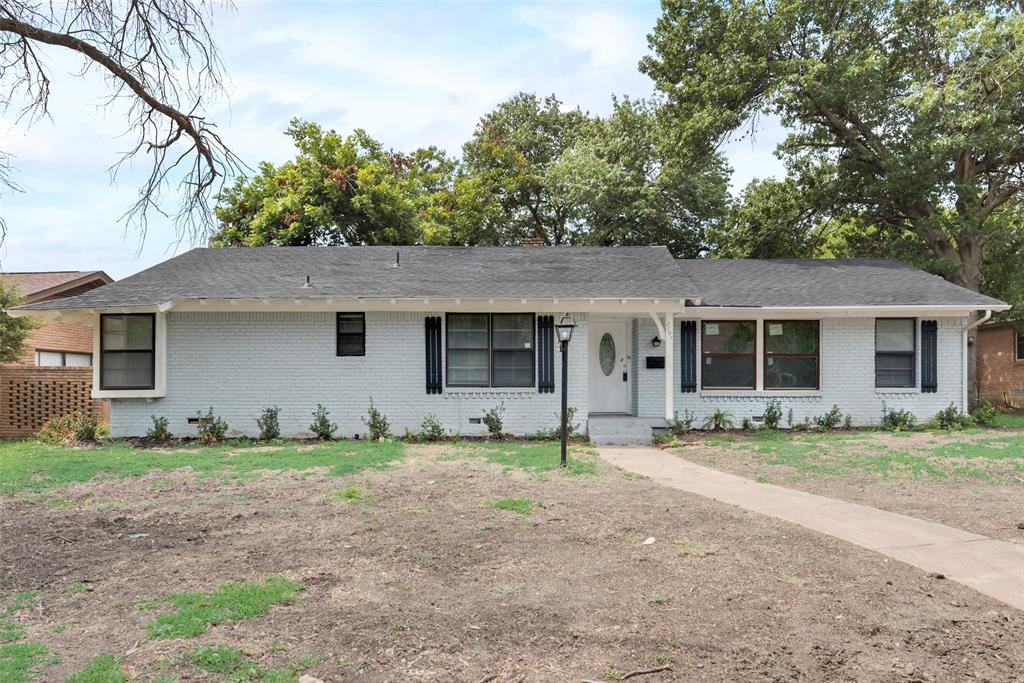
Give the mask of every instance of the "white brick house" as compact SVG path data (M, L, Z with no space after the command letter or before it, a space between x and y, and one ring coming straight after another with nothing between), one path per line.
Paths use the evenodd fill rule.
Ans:
M1005 304L891 260L771 261L675 260L664 247L274 247L254 249L196 249L93 293L14 309L12 313L86 323L94 327L95 397L111 399L111 432L118 436L141 435L151 426L150 415L167 416L174 434L194 434L196 413L212 407L236 433L257 434L256 418L264 407L277 405L285 435L304 435L317 403L329 408L342 436L362 436L370 397L387 414L396 432L417 431L426 415L434 415L453 433L480 434L483 412L502 403L506 430L521 435L556 426L562 365L552 323L569 312L578 324L568 350L568 400L596 441L646 440L666 419L689 410L700 422L718 408L730 413L734 421L759 420L767 400L775 398L800 421L838 406L860 426L878 422L883 404L912 411L922 421L950 404L966 406L966 323L972 311L1005 310Z

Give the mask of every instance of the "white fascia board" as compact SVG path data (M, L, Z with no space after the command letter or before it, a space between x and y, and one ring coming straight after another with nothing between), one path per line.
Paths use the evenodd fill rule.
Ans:
M741 319L788 318L801 319L828 317L920 317L924 316L947 317L955 317L966 316L978 310L1009 310L1009 306L991 306L979 307L958 305L938 306L913 306L887 305L885 306L829 306L807 307L688 307L680 317L696 319Z
M677 313L684 310L684 299L676 298L508 298L504 299L446 298L427 297L419 298L362 298L251 299L226 299L174 300L173 312L200 312L251 311L276 312L303 311L307 312L362 311L424 311L543 312L562 313L568 311L602 313L629 313L666 312ZM155 307L137 307L138 311L158 310Z

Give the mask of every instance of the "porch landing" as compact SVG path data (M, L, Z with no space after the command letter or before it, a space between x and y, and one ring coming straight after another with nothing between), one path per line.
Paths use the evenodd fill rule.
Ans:
M595 445L648 445L652 443L653 436L656 431L662 431L666 428L667 424L663 418L653 417L641 417L619 414L593 413L588 416L588 430L591 443Z

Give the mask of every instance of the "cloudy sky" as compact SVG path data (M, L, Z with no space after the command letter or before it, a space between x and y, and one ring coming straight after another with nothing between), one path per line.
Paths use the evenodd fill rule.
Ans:
M482 115L516 92L555 93L564 103L600 114L608 113L612 94L642 97L652 93L652 83L635 68L647 50L646 37L659 15L658 2L378 2L370 3L245 1L214 18L213 31L230 77L229 98L210 107L210 118L218 122L225 142L250 165L266 159L282 162L293 154L288 140L282 133L291 117L299 116L345 132L361 126L389 147L403 149L434 143L456 154ZM177 239L172 225L154 217L144 242L120 220L138 188L138 173L128 169L112 184L107 171L129 144L119 110L99 108L105 88L101 79L75 77L81 63L53 49L46 53L52 81L51 118L27 127L0 115L0 148L15 154L16 179L25 192L0 194L0 213L9 231L0 252L2 270L102 269L119 279L190 247ZM772 152L782 133L769 123L751 140L729 144L725 150L735 171L733 187L742 187L751 179L781 172Z

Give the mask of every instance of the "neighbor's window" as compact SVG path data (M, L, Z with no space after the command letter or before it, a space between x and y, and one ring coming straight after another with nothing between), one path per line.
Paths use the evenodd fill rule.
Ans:
M766 389L819 389L819 321L764 321L764 385Z
M449 386L478 387L533 387L535 362L533 345L534 333L534 314L448 314L446 327L447 349L447 382Z
M336 329L337 337L336 356L365 356L365 313L336 313Z
M1024 361L1024 327L1016 329L1016 360L1020 361Z
M90 367L92 364L92 354L88 353L42 350L37 350L35 362L36 366L45 367Z
M915 319L876 319L875 349L876 353L876 388L907 388L915 386L916 344L916 336L915 331L916 323Z
M704 321L702 325L702 339L701 343L702 359L702 387L710 389L755 389L755 363L756 325L754 321L730 322L720 322Z
M101 351L100 381L101 389L153 389L155 382L155 314L103 314L100 318L101 331L100 336Z

